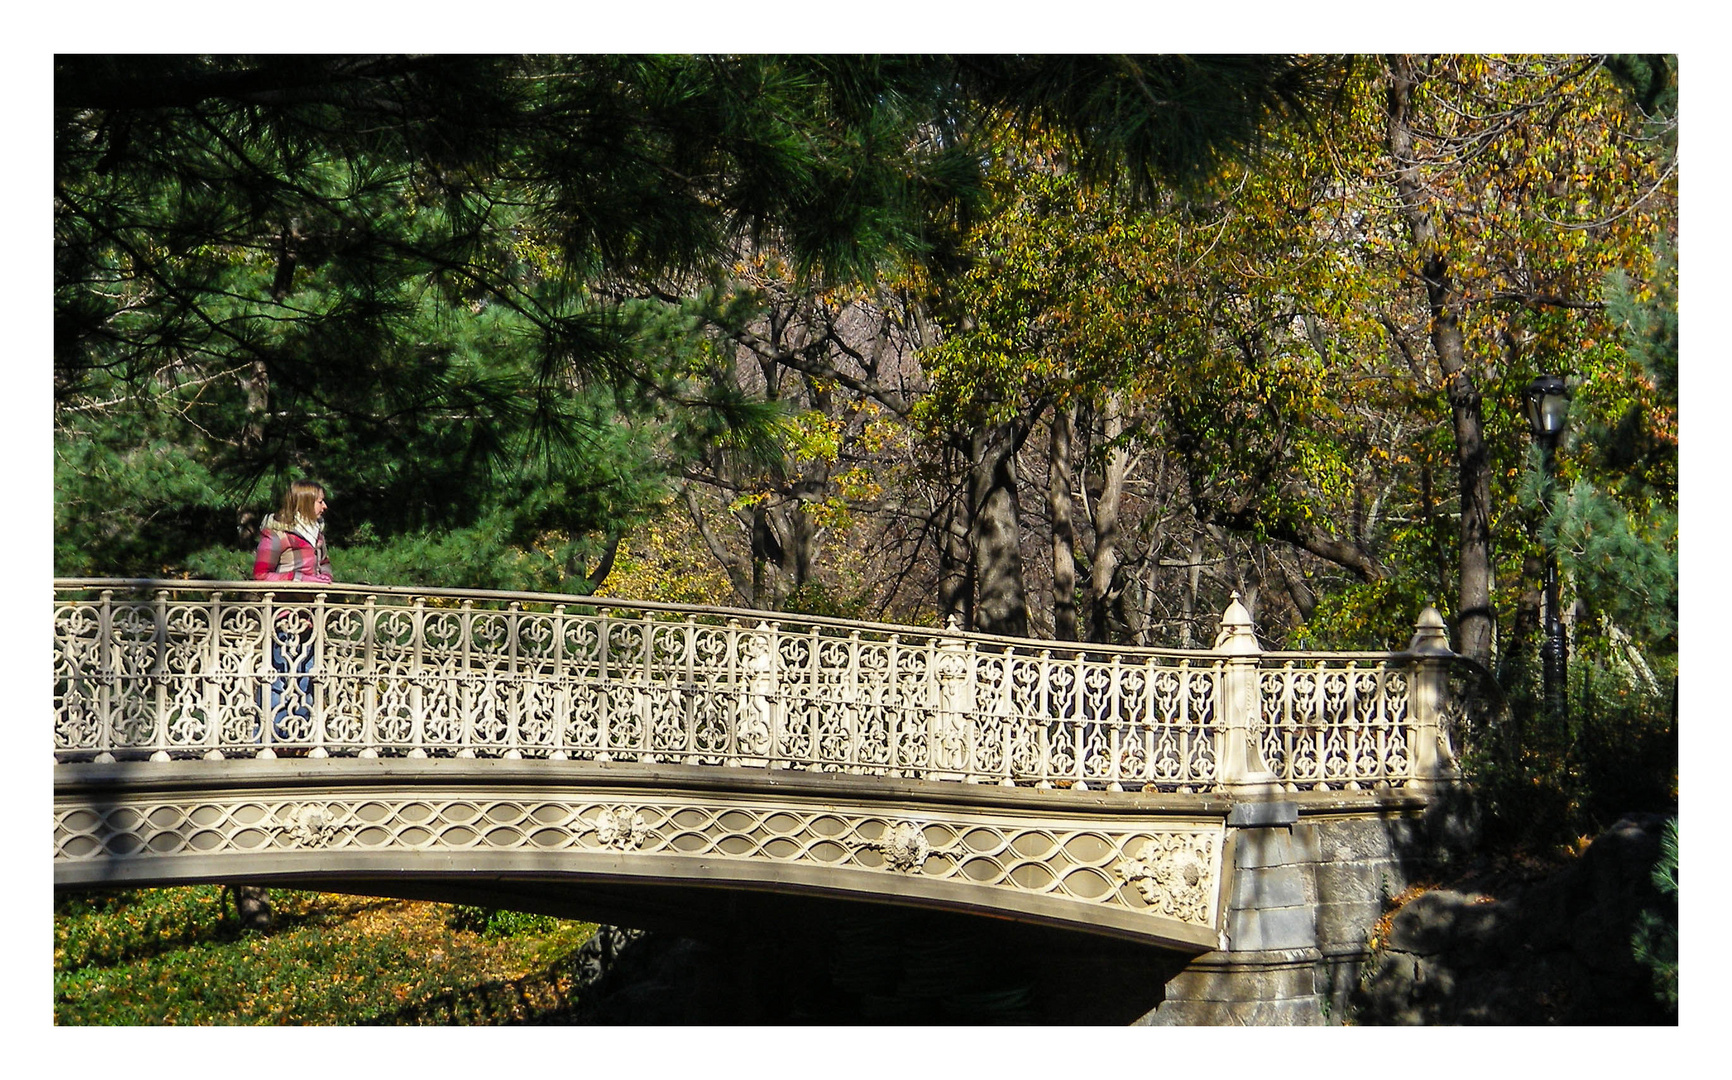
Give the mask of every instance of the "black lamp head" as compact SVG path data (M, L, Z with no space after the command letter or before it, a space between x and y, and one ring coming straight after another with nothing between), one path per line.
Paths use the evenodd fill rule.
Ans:
M1565 381L1562 377L1554 375L1540 375L1529 384L1526 394L1526 409L1531 431L1535 439L1547 442L1556 441L1566 425L1569 402Z

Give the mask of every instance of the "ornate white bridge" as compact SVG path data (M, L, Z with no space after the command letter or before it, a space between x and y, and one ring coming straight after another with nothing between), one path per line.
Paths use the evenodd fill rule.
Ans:
M1452 782L1470 675L1450 652L1438 613L1426 610L1409 651L1397 653L1265 653L1235 599L1214 650L1182 651L1065 644L757 612L530 594L334 586L290 593L280 584L65 580L54 584L55 881L64 887L230 880L403 895L508 896L542 908L629 908L632 896L691 897L691 890L764 890L984 912L1200 952L1223 944L1225 853L1236 806L1290 799L1373 814L1412 812L1435 786Z

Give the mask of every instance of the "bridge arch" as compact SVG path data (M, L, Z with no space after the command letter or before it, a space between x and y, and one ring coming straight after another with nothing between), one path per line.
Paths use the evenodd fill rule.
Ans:
M1076 799L1071 793L778 771L731 775L689 766L533 761L358 759L232 761L217 779L206 761L82 764L56 794L56 883L71 887L245 881L390 895L473 895L476 880L502 891L590 893L598 897L738 889L884 902L982 914L1121 937L1195 953L1215 946L1226 802L1119 793Z

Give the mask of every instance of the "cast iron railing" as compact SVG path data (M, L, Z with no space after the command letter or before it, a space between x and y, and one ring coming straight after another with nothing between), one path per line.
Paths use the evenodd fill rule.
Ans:
M751 611L536 594L328 585L300 591L281 583L69 580L54 583L54 753L57 761L305 756L548 758L807 770L1050 787L1190 793L1261 782L1292 790L1397 787L1453 775L1451 719L1463 713L1441 622L1429 608L1409 652L1276 654L1259 649L1242 605L1230 605L1216 649L1185 651L1066 644Z

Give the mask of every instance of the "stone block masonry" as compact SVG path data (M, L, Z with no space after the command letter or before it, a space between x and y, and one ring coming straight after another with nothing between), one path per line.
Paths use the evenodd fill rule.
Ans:
M1219 1025L1314 1026L1340 1022L1347 1014L1363 968L1372 956L1368 939L1391 899L1457 854L1451 846L1472 833L1446 809L1451 800L1439 800L1429 812L1419 798L1388 793L1297 793L1236 806L1229 818L1230 888L1224 897L1222 947L1198 957L1167 984L1164 1002L1138 1022L1153 1026Z

